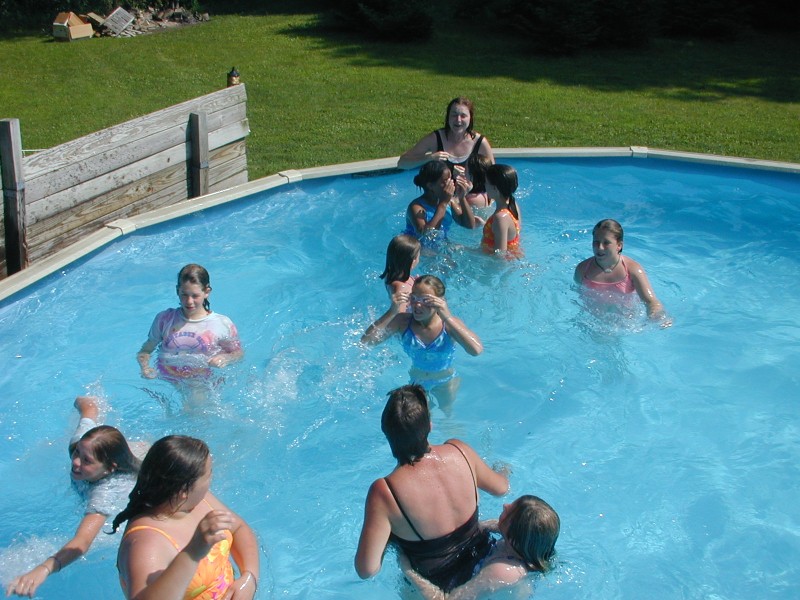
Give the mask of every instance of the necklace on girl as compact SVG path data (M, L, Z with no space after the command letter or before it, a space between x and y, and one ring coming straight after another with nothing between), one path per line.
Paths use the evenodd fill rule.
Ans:
M608 268L603 267L598 261L596 256L595 255L594 260L596 264L603 272L607 273L611 273L616 267L619 263L621 259L621 255L620 255L614 265Z

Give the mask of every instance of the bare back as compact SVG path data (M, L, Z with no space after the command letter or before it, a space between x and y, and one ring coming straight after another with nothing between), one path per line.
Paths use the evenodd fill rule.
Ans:
M449 534L469 520L477 508L477 489L471 465L458 448L449 443L433 447L421 460L413 465L399 466L386 478L397 501L389 516L392 533L407 540L419 540L414 528L423 539L433 539Z

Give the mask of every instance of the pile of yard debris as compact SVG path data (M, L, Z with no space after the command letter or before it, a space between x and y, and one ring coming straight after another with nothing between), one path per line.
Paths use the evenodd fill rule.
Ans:
M87 38L104 36L119 37L131 37L208 21L210 17L208 13L195 13L178 6L161 10L136 10L131 13L119 6L108 15L104 17L91 12L85 15L78 15L72 12L59 13L53 21L53 37L58 40L70 41Z

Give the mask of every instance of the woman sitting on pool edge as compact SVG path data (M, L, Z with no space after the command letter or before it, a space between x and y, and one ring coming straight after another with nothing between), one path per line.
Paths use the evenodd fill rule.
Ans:
M460 382L452 366L456 341L470 355L477 356L484 350L479 337L459 319L452 315L445 299L445 286L439 278L429 274L418 277L415 281L410 295L403 290L393 294L391 308L367 328L361 339L362 343L373 345L381 343L396 333L400 333L403 349L412 358L412 365L409 371L412 383L420 384L435 395L442 410L449 413L455 398ZM411 314L400 310L406 303L411 306Z
M78 396L73 403L80 415L80 420L68 446L71 462L71 478L77 490L86 501L85 511L74 536L56 552L28 572L13 579L6 589L7 597L12 594L33 597L41 584L53 574L60 571L86 554L108 518L116 514L126 503L128 494L134 486L141 461L132 451L123 434L116 428L106 425L98 425L99 417L98 399L90 396ZM136 451L143 455L147 446L142 442L135 445Z
M431 429L430 413L424 388L417 385L406 385L391 391L382 415L381 426L398 464L390 474L377 480L370 486L365 505L364 519L355 560L355 568L361 578L371 577L380 570L387 545L391 542L397 544L405 553L416 571L447 592L471 578L475 566L491 549L488 532L480 530L478 520L478 488L498 497L508 492L508 480L505 474L492 470L469 445L459 440L451 439L440 445L430 445L428 439Z
M399 158L398 167L402 169L411 169L432 161L442 162L450 166L458 165L466 167L469 158L478 155L484 156L493 164L494 158L489 141L474 130L474 104L466 97L457 97L450 101L446 109L444 128L435 131L425 136Z
M406 556L399 552L399 561L404 573L426 600L474 600L515 586L515 597L530 597L533 592L532 581L526 576L533 572L548 572L555 553L555 546L560 530L560 520L557 514L547 502L535 496L525 494L509 504L504 504L499 519L481 522L481 527L502 537L493 540L492 550L478 566L479 570L470 580L446 593L414 570Z
M662 320L662 326L671 326L671 320L667 319L663 306L656 296L642 266L632 259L622 257L624 234L621 224L612 219L603 219L595 225L592 232L594 255L578 264L574 272L574 282L600 292L607 292L611 295L637 293L646 306L648 316L655 320Z

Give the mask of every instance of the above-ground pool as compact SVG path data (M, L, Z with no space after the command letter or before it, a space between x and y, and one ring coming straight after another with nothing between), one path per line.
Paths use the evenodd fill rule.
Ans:
M651 159L513 159L504 159L519 169L523 259L511 261L477 252L480 232L456 229L445 253L423 258L417 273L433 272L445 280L450 308L482 338L486 352L475 358L458 349L455 363L463 381L451 417L434 408L432 442L458 437L472 445L490 464L500 460L512 466L511 491L505 499L481 494L481 518L498 517L503 502L528 492L548 500L563 520L555 570L535 580L537 599L707 598L712 599L800 598L800 514L796 471L800 461L799 358L800 175ZM368 486L395 465L379 425L387 391L407 382L409 361L395 341L367 349L358 342L362 331L389 306L381 280L387 242L404 227L405 206L418 194L409 171L333 177L290 184L127 235L7 299L0 306L2 385L0 474L5 484L0 503L0 577L4 585L69 540L81 515L81 504L70 486L66 445L77 418L71 402L78 393L97 393L107 405L107 420L136 441L180 432L205 439L215 455L213 491L252 525L264 550L259 598L401 598L409 594L391 550L373 581L359 581L352 565ZM141 380L135 357L156 312L177 304L174 288L177 271L188 262L202 263L211 272L212 308L236 322L246 351L245 359L225 371L225 383L203 412L184 412L179 393L167 382ZM625 227L625 253L641 263L675 325L668 329L647 321L640 303L617 310L600 309L572 285L573 267L591 254L591 227L608 216ZM101 535L86 557L42 584L38 598L122 598L114 563L120 535Z

